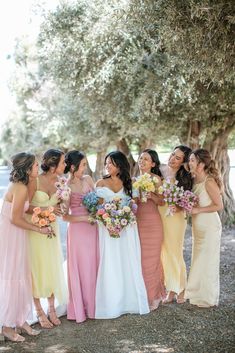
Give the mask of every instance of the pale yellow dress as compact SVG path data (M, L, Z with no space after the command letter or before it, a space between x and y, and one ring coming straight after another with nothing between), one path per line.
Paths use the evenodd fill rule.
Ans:
M177 212L172 216L166 216L167 205L163 206L158 207L162 220L163 226L163 234L164 232L163 240L161 257L164 273L165 282L165 286L167 291L172 291L179 294L185 289L186 285L186 280L187 276L186 271L186 267L183 255L184 238L186 229L187 223L184 210ZM171 178L172 182L175 180L173 175L167 175L168 171L166 166L161 166L161 170L162 174L165 179Z
M183 255L184 237L186 229L187 223L185 217L185 213L182 211L177 212L172 216L166 216L167 205L163 206L159 206L159 211L162 219L164 236L163 238L162 251L161 256L164 273L165 282L165 286L167 291L172 291L179 294L185 289L186 283L186 267Z
M219 299L219 275L220 253L220 244L222 227L218 212L212 212L210 213L202 213L192 216L192 222L193 241L192 252L191 267L189 275L188 282L185 294L185 298L189 299L191 304L206 307L218 305ZM193 191L199 198L199 207L205 207L211 204L211 200L206 190L205 185L206 179L205 181L194 185Z
M57 237L49 238L47 236L37 232L29 231L30 255L33 289L33 297L38 298L47 298L54 294L60 304L66 303L67 297L67 292L63 269L63 259L60 240L58 221L51 223L51 225ZM45 192L38 190L38 179L37 182L37 188L30 205L42 207L55 206L58 201L56 194L51 195L51 197ZM31 215L27 215L28 220L31 221Z

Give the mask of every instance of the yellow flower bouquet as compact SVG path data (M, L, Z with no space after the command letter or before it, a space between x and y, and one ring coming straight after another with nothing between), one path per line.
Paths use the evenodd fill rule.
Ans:
M144 173L144 174L139 176L133 184L133 188L140 191L140 198L142 202L147 202L148 193L152 192L156 192L158 182L159 182L157 177L153 177L149 174L148 173Z

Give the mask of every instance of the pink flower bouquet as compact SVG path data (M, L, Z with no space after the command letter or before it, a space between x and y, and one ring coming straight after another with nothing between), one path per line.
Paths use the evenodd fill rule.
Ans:
M56 190L57 188L56 195L59 201L61 210L63 214L65 214L67 209L66 202L67 201L69 200L71 194L71 190L67 184L67 179L63 177L61 177L55 184Z

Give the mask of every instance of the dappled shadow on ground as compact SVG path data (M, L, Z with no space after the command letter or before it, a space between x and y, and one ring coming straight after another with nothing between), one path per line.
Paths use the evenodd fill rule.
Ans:
M220 306L216 308L205 309L193 307L187 303L179 305L175 303L160 306L158 310L147 315L126 315L114 320L88 320L82 324L78 324L63 317L61 326L50 330L43 330L38 338L33 338L26 336L26 342L19 344L8 342L0 343L0 353L116 353L234 353L234 300L233 296L234 286L234 250L235 244L234 240L235 230L226 230L223 234L221 252L221 295ZM189 265L191 246L190 232L188 231L185 244L185 256L187 265Z

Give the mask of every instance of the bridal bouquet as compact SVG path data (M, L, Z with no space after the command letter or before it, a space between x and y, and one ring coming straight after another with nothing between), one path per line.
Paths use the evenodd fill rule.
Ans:
M156 177L152 177L150 174L146 173L143 173L145 174L139 176L133 184L133 188L134 188L140 191L141 198L140 196L140 198L142 202L147 202L147 196L149 192L155 192L157 188L158 180Z
M50 228L51 232L49 233L47 237L50 238L54 237L56 236L50 224L56 220L56 215L53 213L54 209L53 207L49 207L45 210L43 210L39 207L35 207L33 210L33 214L31 219L33 224L34 224L40 227L46 227Z
M96 220L104 225L107 229L111 237L115 238L119 238L122 230L129 225L136 224L136 218L134 213L136 212L137 206L133 200L129 200L124 204L122 199L117 197L111 201L102 204L98 209L96 213Z
M69 200L71 192L71 190L68 186L67 183L67 179L63 177L62 177L58 179L58 180L55 184L56 190L57 188L56 195L59 200L60 207L63 214L65 214L67 209L66 202L67 201Z
M93 191L88 193L84 196L82 201L84 206L86 207L88 211L91 215L91 216L95 216L97 211L99 198L95 192Z

